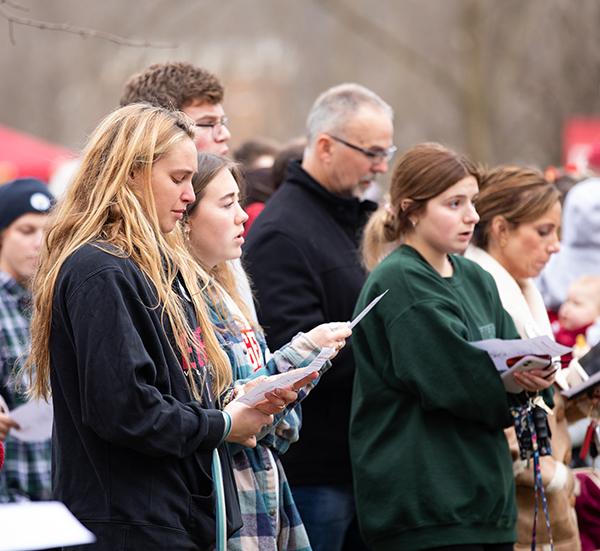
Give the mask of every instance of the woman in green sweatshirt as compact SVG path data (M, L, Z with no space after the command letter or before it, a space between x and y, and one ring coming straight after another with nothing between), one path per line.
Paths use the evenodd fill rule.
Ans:
M502 307L493 278L474 263L458 256L466 250L479 217L475 209L480 174L468 159L437 144L423 144L410 149L396 164L390 187L391 203L373 216L365 232L364 257L372 271L356 306L357 313L386 289L390 289L365 322L354 329L353 340L357 364L350 431L350 441L359 519L364 538L373 551L442 551L509 551L516 540L517 511L511 458L503 430L512 425L508 398L500 378L488 354L468 343L489 338L519 338L513 322ZM549 387L551 381L542 379L539 371L515 375L515 380L524 390L533 391Z

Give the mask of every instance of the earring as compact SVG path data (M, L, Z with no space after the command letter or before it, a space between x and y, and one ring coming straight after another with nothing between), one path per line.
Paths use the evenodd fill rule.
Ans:
M410 221L414 230L415 226L416 228L417 223L418 222L413 219L410 219Z
M191 229L189 225L187 223L184 228L184 235L186 240L189 241L190 239L190 235Z
M506 239L501 239L499 244L501 248L502 248L506 247L507 243Z

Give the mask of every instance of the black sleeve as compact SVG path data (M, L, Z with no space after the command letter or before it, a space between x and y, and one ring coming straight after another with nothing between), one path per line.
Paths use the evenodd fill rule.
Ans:
M327 321L322 306L324 304L322 284L311 264L294 240L288 236L279 232L272 232L252 244L245 252L245 266L251 278L259 304L258 314L259 320L265 331L270 349L277 350L287 343L300 331L307 331Z
M220 411L203 409L183 387L185 380L175 360L176 356L161 326L161 316L145 304L134 286L119 269L107 269L93 274L81 283L75 281L68 289L64 304L71 329L77 367L78 388L70 388L80 396L82 423L110 443L128 447L152 456L174 455L181 458L199 448L212 449L221 441L225 426L223 416ZM74 385L63 377L60 384L65 388Z

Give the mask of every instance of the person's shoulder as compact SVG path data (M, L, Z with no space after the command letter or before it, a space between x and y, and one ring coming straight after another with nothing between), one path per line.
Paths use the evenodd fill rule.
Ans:
M10 290L16 285L14 278L6 272L0 269L0 301L4 300L10 294Z
M11 309L10 305L16 301L12 298L11 294L8 289L8 288L0 278L0 319L4 317L4 316L8 316L7 312ZM0 331L2 328L2 323L0 323ZM4 273L0 271L0 277Z
M427 283L428 279L437 280L428 264L412 249L408 247L400 247L391 253L377 265L368 277L365 287L373 298L377 295L389 289L389 297L386 297L386 302L392 302L399 308L403 309L427 299L430 295L432 285Z
M401 278L422 277L428 275L434 275L430 267L415 250L407 246L401 246L393 251L378 264L373 271L376 277L385 278Z
M67 257L61 266L58 278L58 282L63 281L74 281L81 282L95 276L107 277L107 274L114 273L119 273L124 275L125 277L130 278L134 275L138 276L140 271L136 264L128 257L114 247L104 243L92 242L83 245Z
M56 297L65 297L70 300L83 290L90 295L100 296L116 292L120 293L127 289L127 293L134 293L140 296L144 302L147 298L153 305L152 285L135 262L121 251L107 244L95 242L83 245L67 257L60 268L56 283Z
M123 266L131 262L126 256L122 254L114 247L108 244L95 242L84 244L66 258L63 266L67 268L78 269L87 269L92 270L102 268Z
M459 271L460 277L472 282L479 281L494 288L497 286L492 275L475 261L460 255L452 255L452 262L454 263L455 269Z
M449 287L473 282L486 281L486 289L489 284L487 276L493 281L489 275L472 262L461 257L452 259L455 266L455 277L450 279L442 278L415 249L409 246L401 246L385 258L371 273L369 280L383 290L390 287L390 295L399 294L393 299L407 308L435 308L443 305L451 307L454 301L453 295L449 291Z
M310 203L310 197L298 186L286 181L269 200L253 222L247 233L245 249L250 249L256 244L266 239L276 239L280 236L284 236L295 241L305 235L310 229L309 219L314 215L315 206Z
M287 217L301 214L305 205L312 201L312 195L300 185L295 184L293 181L287 180L281 186L266 203L264 207L256 221L261 221L264 223L273 220L281 220Z

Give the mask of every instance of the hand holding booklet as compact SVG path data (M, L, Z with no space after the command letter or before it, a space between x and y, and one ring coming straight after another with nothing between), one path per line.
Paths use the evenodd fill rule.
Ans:
M329 359L337 350L330 348L323 348L317 357L305 368L297 369L281 375L276 378L269 378L259 384L251 390L240 397L236 399L236 401L252 407L265 399L265 394L272 391L285 388L290 386L304 378L312 372L319 371L327 359Z
M542 336L529 339L514 339L510 340L494 339L472 342L471 344L487 352L500 373L506 390L512 393L519 393L523 390L514 380L512 376L515 372L529 371L535 369L548 370L548 376L555 372L552 357L564 355L572 349L555 342L547 336Z
M317 357L305 368L297 369L286 373L275 378L270 378L260 383L247 393L235 400L251 407L265 399L265 394L268 392L288 387L301 380L311 373L320 370L324 363L336 353L336 350L332 348L323 348ZM389 289L388 289L374 299L356 316L354 320L348 322L348 328L353 329L385 295Z

